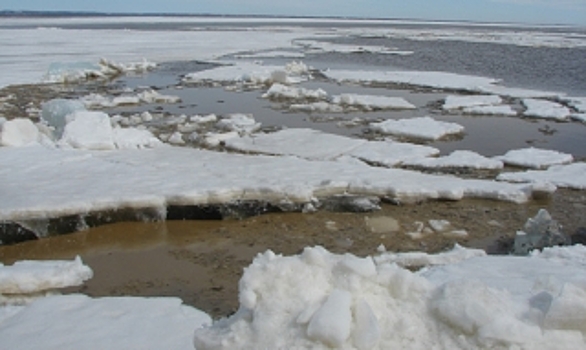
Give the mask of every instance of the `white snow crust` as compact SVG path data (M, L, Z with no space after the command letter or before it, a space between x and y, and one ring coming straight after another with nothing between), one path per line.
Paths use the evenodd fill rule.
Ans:
M85 281L93 277L93 272L88 266L84 265L79 256L74 261L19 261L10 266L0 265L0 295L15 294L26 294L45 291L55 289L81 285Z
M397 169L375 168L359 162L309 161L293 157L248 156L169 146L138 150L95 151L52 149L36 146L16 148L0 148L0 164L11 164L0 169L0 191L3 199L0 203L0 220L14 220L55 217L120 208L163 208L167 205L219 204L239 200L260 200L275 203L310 203L312 198L344 194L355 194L394 197L402 201L446 198L456 200L466 197L497 199L515 202L524 202L530 199L533 185L520 185L484 180L459 179L454 177L431 175Z
M434 158L423 158L415 159L411 158L403 162L404 165L428 168L443 168L447 167L460 168L485 169L501 169L505 166L502 161L485 157L475 152L465 150L453 151L449 156Z
M26 306L12 311L13 315L0 321L0 338L5 349L99 349L123 350L132 349L164 349L193 350L192 337L194 329L211 323L211 318L206 314L189 306L183 305L179 298L162 298L114 297L93 299L83 295L66 295L41 298Z
M506 181L515 182L550 183L560 187L579 189L586 189L586 163L573 163L568 165L555 165L550 167L546 170L530 170L525 172L505 173L500 174L497 179L501 181Z
M553 165L566 164L570 163L574 160L572 155L552 150L548 150L529 147L529 148L510 150L505 155L494 157L499 160L500 160L509 165L521 167L541 169L546 168Z
M586 247L573 246L524 257L486 256L484 252L457 247L452 251L435 256L422 253L409 255L391 254L362 258L349 254L335 255L320 247L306 248L297 256L281 256L269 251L258 255L244 273L239 285L240 308L236 314L195 331L194 344L198 350L215 349L269 348L324 349L336 348L351 349L479 349L524 348L552 349L585 347L586 317L583 306L586 301L586 280L583 276ZM396 262L409 266L429 266L416 273L400 267Z
M523 99L522 101L523 105L528 109L524 112L524 116L537 118L560 120L566 120L570 117L571 111L566 107L558 103L544 100L532 99Z
M448 135L461 133L464 131L464 127L458 124L440 121L438 121L430 117L419 117L414 118L394 120L390 119L382 122L370 124L373 130L386 134L414 138L430 140L436 140Z

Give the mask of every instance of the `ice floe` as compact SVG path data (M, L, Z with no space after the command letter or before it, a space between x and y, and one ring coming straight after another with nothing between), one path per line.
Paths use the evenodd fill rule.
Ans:
M28 305L12 310L12 315L0 320L0 337L3 347L26 349L80 349L85 348L108 349L162 349L193 350L192 337L194 329L211 323L211 318L206 314L192 307L183 304L179 298L150 298L128 297L91 298L84 295L64 295L41 298Z
M386 349L396 348L425 349L436 347L458 349L508 347L557 349L562 348L581 348L586 346L584 338L586 316L582 311L586 297L583 274L585 247L578 246L569 248L557 248L529 257L508 257L486 256L484 252L457 247L451 252L433 256L424 253L384 254L378 257L361 258L350 254L335 255L320 247L307 248L298 256L281 256L269 251L258 255L244 273L239 285L240 308L236 314L195 331L194 344L197 350L245 348L304 348L325 349L329 348ZM409 266L429 266L415 273L398 266L397 262Z
M80 285L85 281L92 278L93 274L92 270L82 262L79 256L72 261L19 261L9 266L0 264L0 295L10 296L9 295L27 294Z
M438 155L440 150L428 146L397 142L388 140L386 141L369 141L355 148L347 153L347 155L354 157L367 162L367 163L392 167L403 164L408 160L417 159Z
M385 134L404 137L431 140L436 140L449 135L462 133L464 131L464 127L458 124L440 121L438 121L430 117L418 117L414 118L394 120L390 119L385 121L370 124L371 128L375 131Z
M499 106L476 106L463 108L463 112L467 114L478 115L490 115L511 116L515 116L519 113L510 106L508 105L501 105Z
M560 187L579 189L586 189L586 163L574 163L567 165L555 165L550 167L546 170L531 170L523 172L505 173L500 174L496 179L503 181L517 182L550 183Z
M505 155L494 157L499 160L500 160L509 165L531 168L546 168L552 165L566 164L570 163L574 160L572 155L552 150L548 150L529 147L529 148L510 150Z
M314 89L316 90L302 88L298 87L290 87L279 83L274 83L269 89L266 93L261 96L264 98L279 100L285 99L292 100L323 100L328 98L327 92L322 89Z
M444 105L441 107L445 110L460 109L469 107L484 106L489 106L498 105L502 103L502 97L495 95L474 95L468 96L454 95L450 95L445 98Z
M461 179L448 176L433 175L404 170L372 167L359 162L337 161L309 161L294 157L248 156L169 146L138 150L94 151L51 149L36 146L15 148L0 147L0 163L9 165L0 169L0 190L3 199L0 203L0 221L58 217L124 208L154 208L165 212L166 205L200 205L230 203L244 200L269 202L278 205L282 203L297 204L309 203L315 198L329 197L340 194L351 194L393 198L405 202L429 199L443 199L458 200L465 197L495 199L521 203L531 199L534 186L483 180Z
M125 63L119 63L103 58L96 64L83 62L63 63L55 63L51 64L43 79L45 82L56 83L73 83L86 80L99 79L109 79L123 74L134 73L140 73L155 69L157 64L144 59L138 62Z
M182 79L186 83L213 83L220 83L227 84L242 83L254 86L260 86L269 85L274 83L289 84L298 83L307 79L309 72L307 66L301 62L292 62L284 66L265 66L254 63L244 62L239 62L232 65L227 65L188 74Z
M502 161L485 157L475 152L464 150L457 150L446 156L435 158L411 158L403 162L403 165L427 168L460 168L483 169L501 169L505 166Z
M342 95L333 96L332 101L334 103L346 107L350 106L369 111L372 110L382 110L405 109L416 109L416 106L410 103L403 98L386 96L369 95L351 94L347 93Z
M549 119L562 120L566 120L570 117L571 111L566 107L558 103L544 100L532 99L523 99L522 102L526 109L523 115L529 117Z

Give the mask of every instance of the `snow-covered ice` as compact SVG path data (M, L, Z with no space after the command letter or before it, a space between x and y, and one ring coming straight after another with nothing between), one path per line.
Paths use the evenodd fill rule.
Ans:
M430 117L419 117L415 118L395 120L390 119L382 122L370 124L371 128L376 131L384 134L430 140L436 140L448 135L461 133L464 131L464 127L458 124L440 121L438 121Z
M572 112L568 108L558 103L545 100L533 99L523 99L522 102L526 109L523 115L529 117L549 119L560 120L567 120Z
M541 169L546 168L553 165L566 164L573 162L573 155L564 153L558 151L534 148L533 146L528 148L511 150L504 155L495 157L495 158L509 165L521 167Z
M192 338L194 329L211 323L211 318L206 314L192 307L185 305L177 298L153 298L123 297L93 298L83 295L64 295L41 298L28 305L12 311L13 315L0 322L0 336L3 348L10 349L122 349L164 349L193 350Z
M274 133L249 135L239 138L232 138L226 141L226 147L241 151L277 155L291 155L311 160L331 160L345 156L349 156L369 162L392 167L408 159L437 155L439 150L426 146L389 141L369 141L331 134L311 129L285 129Z
M500 105L502 102L502 97L495 95L472 95L468 96L454 95L450 95L445 98L444 105L441 107L445 110L460 109L468 107Z
M409 159L403 162L404 165L428 168L461 168L484 169L501 169L505 166L502 161L485 157L475 152L464 150L458 150L460 151L455 151L446 156L435 158L429 158Z
M72 261L19 261L9 266L0 264L0 295L26 294L45 291L55 289L81 285L85 281L92 278L93 274L92 270L82 262L79 256Z
M195 331L194 345L198 349L285 348L410 349L446 348L455 349L531 348L550 349L585 347L584 332L586 294L583 274L586 247L576 246L567 248L552 248L529 257L486 256L484 252L457 247L451 252L434 256L423 253L410 256L384 253L378 257L359 258L350 254L335 255L320 247L306 248L297 256L281 256L269 251L258 255L244 273L239 285L240 308L236 314ZM398 266L397 261L404 261L405 266L429 266L415 273Z
M409 109L416 109L416 106L410 103L403 98L397 97L353 94L347 93L332 97L332 102L346 107L348 106L355 107L366 110L376 110Z
M566 165L555 165L550 167L546 170L532 170L521 172L501 173L497 178L497 180L524 183L522 182L541 183L550 183L560 187L570 188L583 190L586 189L586 163L577 163L579 162Z
M430 175L407 170L372 167L360 162L336 161L309 161L294 157L249 156L169 146L137 150L96 151L52 149L35 146L15 148L0 147L0 163L10 165L0 168L0 191L3 199L0 203L0 220L19 220L56 217L123 208L155 208L164 210L167 205L198 205L227 203L239 200L252 200L267 201L277 205L281 203L309 203L315 198L344 194L392 197L405 202L429 199L443 199L458 200L465 197L484 198L517 202L526 202L531 198L534 186L483 180L461 179L448 176Z

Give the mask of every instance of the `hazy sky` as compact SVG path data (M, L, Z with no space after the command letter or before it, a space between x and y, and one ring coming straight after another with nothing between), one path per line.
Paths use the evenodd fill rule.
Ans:
M162 12L185 13L294 15L323 16L346 16L458 20L577 24L586 25L586 0L408 0L232 0L105 0L91 1L69 0L1 0L0 9L19 10L57 10L113 12Z

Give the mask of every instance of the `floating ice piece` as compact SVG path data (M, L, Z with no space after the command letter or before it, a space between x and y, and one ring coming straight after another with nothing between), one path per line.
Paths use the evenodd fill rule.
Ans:
M68 295L42 298L21 309L13 316L0 323L0 337L3 347L14 349L79 349L88 348L117 350L128 349L162 349L193 350L192 340L193 328L198 328L211 323L211 318L206 314L192 307L185 305L177 298L148 298L130 297L92 298L82 295Z
M279 100L279 99L302 100L323 100L328 98L328 94L322 89L318 89L314 90L302 88L290 87L284 85L279 83L274 83L269 89L262 97L264 98L273 99Z
M84 265L79 256L72 261L19 261L10 266L5 266L0 263L0 294L27 294L45 291L55 289L81 285L85 281L93 277L93 272L88 266Z
M532 170L524 172L506 173L501 173L496 180L514 182L531 182L539 184L544 182L553 184L559 187L578 189L586 189L586 163L574 163L567 165L555 165L550 167L546 170Z
M0 126L0 146L17 147L29 145L38 143L40 135L37 127L32 122L30 119L20 118L19 118L3 122Z
M413 105L405 100L404 98L396 97L370 95L348 94L349 93L336 96L333 96L332 102L344 106L351 106L366 110L377 110L410 109L416 109L416 106Z
M550 119L561 120L567 120L572 112L568 108L558 103L553 102L544 100L532 99L523 99L522 101L523 105L528 109L524 112L524 116L530 117Z
M454 95L450 95L446 97L446 98L444 103L442 107L445 110L460 109L470 107L485 106L489 106L498 105L502 103L500 96L494 95L474 95L468 96Z
M217 116L214 114L208 114L210 115L200 116L202 115L197 115L190 117L190 121L198 124L202 124L216 122L217 120Z
M180 102L182 100L178 96L166 95L161 94L156 91L151 89L147 89L139 93L137 96L140 100L146 103L159 103L172 104Z
M573 162L573 155L551 150L538 149L536 148L530 147L528 148L507 151L506 155L494 157L499 160L500 160L509 165L531 168L541 169L549 167L553 165L567 164Z
M97 150L109 150L115 148L111 123L108 115L102 112L81 111L77 111L67 116L68 121L63 133L62 137L59 141L59 145L65 145L80 149Z
M536 216L527 220L522 231L518 231L515 237L513 253L517 255L526 255L530 252L536 249L541 249L548 247L566 245L570 245L570 239L561 232L561 225L559 225L557 221L553 220L549 213L544 209L540 209Z
M329 160L334 159L348 152L365 143L365 140L355 139L332 134L327 134L317 130L309 129L286 129L273 133L252 135L239 138L233 138L226 141L226 147L241 151L252 152L276 155L292 155L311 160Z
M485 157L475 152L465 150L453 151L449 156L447 156L436 158L422 158L408 159L402 163L403 165L427 168L460 168L483 169L501 169L505 166L502 161Z
M50 126L54 128L54 137L57 139L61 138L64 129L67 122L66 117L70 114L77 111L82 111L86 109L83 103L77 100L58 99L54 99L42 104L41 118Z
M467 107L463 109L463 112L467 114L480 115L493 115L512 116L516 116L518 113L511 106L507 105L501 105L499 106L483 106Z
M235 114L230 114L225 116L220 120L216 124L217 127L223 130L230 131L236 131L240 133L245 133L249 134L259 130L261 126L261 123L257 123L253 116L246 114L237 113Z
M407 161L427 157L434 156L439 154L439 150L428 146L390 141L371 141L365 143L346 153L346 154L370 163L389 167L393 167L402 164Z
M437 140L447 135L458 134L464 131L464 127L458 124L440 121L438 121L430 117L419 117L417 118L395 120L388 120L381 122L371 124L372 129L381 133L399 136L431 140Z
M174 145L181 145L185 144L185 141L183 139L183 135L179 132L178 131L171 134L172 135L168 138L167 142Z
M293 104L288 108L292 111L299 111L311 113L315 112L320 113L344 113L344 108L338 105L323 101L318 101L320 102L315 102L307 104Z

